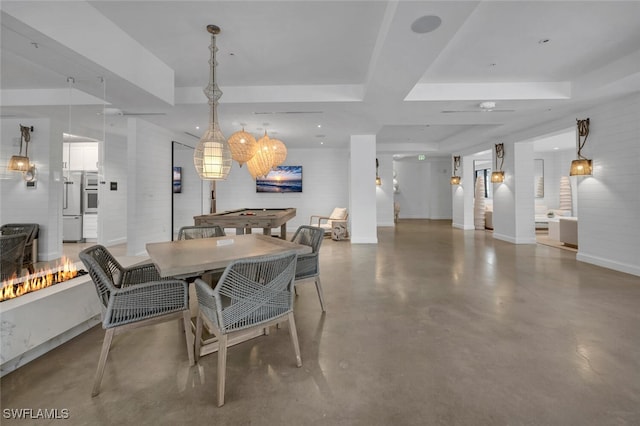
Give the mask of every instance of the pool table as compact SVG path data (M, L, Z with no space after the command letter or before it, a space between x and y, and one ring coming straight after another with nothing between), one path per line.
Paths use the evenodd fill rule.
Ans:
M196 226L209 225L218 225L224 228L236 228L236 234L251 233L252 228L263 228L263 235L271 235L271 229L281 227L280 238L286 240L286 223L296 215L296 208L270 208L266 209L258 208L244 208L242 209L234 210L211 214L195 216L194 221Z

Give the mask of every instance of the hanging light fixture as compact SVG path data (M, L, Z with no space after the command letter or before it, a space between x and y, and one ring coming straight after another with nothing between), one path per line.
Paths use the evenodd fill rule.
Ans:
M236 132L229 137L228 141L231 152L232 159L238 162L240 167L254 156L258 148L257 142L254 136L245 131L243 126L241 131Z
M457 170L460 166L460 156L454 156L453 161L453 174L450 180L451 185L459 185L461 181L461 177L456 175Z
M577 129L576 133L577 139L577 153L578 159L572 161L570 171L570 176L581 176L592 175L592 160L582 156L581 151L587 139L589 132L589 126L590 120L588 118L584 120L576 120L577 124Z
M194 154L194 165L201 179L206 180L225 180L229 173L231 166L232 159L230 147L220 129L217 119L217 105L222 93L218 87L215 78L215 71L216 65L215 52L218 50L216 46L216 35L220 33L220 28L214 25L208 25L207 30L211 35L211 43L209 47L211 52L210 67L210 78L209 85L203 90L209 100L210 110L210 118L209 127L196 146Z
M272 138L270 140L271 151L273 159L272 168L274 169L285 161L287 156L287 149L285 145L281 140Z
M263 137L257 141L258 147L257 151L253 158L247 162L247 166L250 173L254 179L257 177L266 176L273 167L273 155L270 142L271 140L268 136L266 130Z
M504 160L504 147L503 143L495 144L496 158L495 162L497 170L492 172L491 177L491 183L500 183L504 182L504 171L502 171ZM498 169L498 159L502 160Z
M381 178L380 178L378 173L379 163L378 159L376 157L376 177L375 182L377 186L381 186L382 185Z
M12 171L25 172L29 171L30 167L30 161L28 155L28 144L30 140L30 132L33 131L33 127L26 126L20 125L20 130L21 134L20 143L20 150L19 155L15 155L10 158L7 168L8 171ZM25 144L25 154L26 155L22 156L22 149L23 141Z

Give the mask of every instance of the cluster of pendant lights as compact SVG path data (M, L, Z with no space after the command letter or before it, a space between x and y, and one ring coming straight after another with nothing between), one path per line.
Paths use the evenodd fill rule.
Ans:
M208 129L200 140L194 152L194 165L201 179L206 180L225 180L230 172L232 160L237 161L241 167L246 162L248 171L254 179L268 174L271 169L283 163L286 159L287 149L283 142L277 139L269 138L266 132L263 137L257 140L249 133L242 130L235 133L227 141L221 131L217 119L217 105L222 93L217 85L215 77L215 70L217 63L215 57L217 49L215 36L220 33L220 28L214 25L208 25L207 30L211 35L211 43L209 47L211 55L210 64L210 76L209 85L203 90L209 100L210 110L210 119Z
M246 163L248 171L254 179L268 174L271 169L281 164L285 161L287 154L287 149L284 143L277 139L268 137L266 130L263 137L257 140L249 133L243 129L231 135L228 140L233 160L237 161L241 167Z

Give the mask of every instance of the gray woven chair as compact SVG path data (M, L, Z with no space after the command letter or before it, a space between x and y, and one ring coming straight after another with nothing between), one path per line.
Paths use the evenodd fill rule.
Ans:
M33 245L34 241L38 236L39 230L39 225L32 223L15 223L13 224L5 224L0 227L0 234L5 235L22 234L26 234L27 238L25 243L22 267L28 269L29 273L34 273Z
M218 225L206 225L204 226L187 226L181 227L178 233L178 240L184 240L208 238L221 237L226 235L222 227ZM217 270L209 271L202 275L201 278L213 285L213 283L218 281L224 269ZM196 279L193 277L187 279L188 282L192 282Z
M301 225L297 230L292 239L292 242L312 247L312 253L299 255L297 261L295 278L296 286L303 280L314 278L315 284L321 307L323 312L325 312L325 307L320 278L319 259L319 255L320 247L322 243L324 235L324 230L314 226Z
M178 240L183 240L204 238L208 238L225 236L225 232L220 226L216 225L210 225L206 226L186 226L179 229L178 236Z
M80 252L79 257L87 268L96 288L98 296L104 306L102 326L106 330L93 388L92 396L96 396L99 392L100 385L113 336L118 333L130 329L181 318L184 324L187 349L190 365L194 364L192 333L188 332L191 328L187 283L182 280L161 278L153 264L147 264L125 268L114 258L106 248L100 245L95 245Z
M17 277L21 276L25 243L28 237L27 234L21 233L23 234L4 235L0 236L0 281L4 281L9 279L13 276Z
M212 289L209 285L201 280L196 280L196 290L200 309L196 325L196 357L200 355L200 350L203 322L218 340L218 384L217 388L218 406L224 405L227 346L233 344L234 334L252 328L262 328L266 331L268 327L282 321L288 320L290 324L289 328L298 367L302 365L293 311L296 251L279 254L239 260L235 261L226 268L216 287Z

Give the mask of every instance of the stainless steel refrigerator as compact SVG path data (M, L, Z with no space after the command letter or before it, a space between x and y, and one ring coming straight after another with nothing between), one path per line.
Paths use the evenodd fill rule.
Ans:
M72 171L66 173L63 182L63 241L68 242L79 242L83 240L82 191L83 173L79 171L76 172Z

